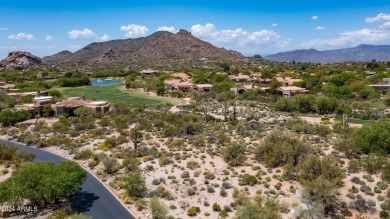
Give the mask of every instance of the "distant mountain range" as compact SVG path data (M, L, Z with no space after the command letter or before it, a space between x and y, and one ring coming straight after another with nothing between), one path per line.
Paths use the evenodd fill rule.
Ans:
M265 56L264 59L273 61L282 62L289 62L293 61L300 62L323 63L332 63L352 61L370 61L374 59L378 61L390 61L390 45L361 45L351 48L319 51L314 49L302 50L297 50L279 53L271 55Z
M166 31L158 31L146 37L120 40L113 40L105 42L98 42L92 43L73 53L66 51L60 52L51 56L42 57L43 64L56 64L60 63L65 64L89 65L100 64L111 64L140 63L145 64L152 63L155 65L166 65L169 63L173 63L215 61L232 61L236 62L246 59L241 53L216 47L210 43L194 38L189 31L181 30L174 34Z

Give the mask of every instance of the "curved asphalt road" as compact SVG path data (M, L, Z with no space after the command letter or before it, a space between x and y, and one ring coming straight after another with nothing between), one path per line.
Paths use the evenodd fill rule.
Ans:
M82 191L74 195L70 200L72 208L76 211L90 216L94 219L135 219L110 192L93 176L87 172L87 177L85 181L82 185ZM2 139L0 139L0 143L5 143L12 144L16 146L21 150L31 151L36 154L35 161L39 162L44 161L52 161L56 163L62 160L67 160L59 156L37 148L27 146L22 144L9 142Z

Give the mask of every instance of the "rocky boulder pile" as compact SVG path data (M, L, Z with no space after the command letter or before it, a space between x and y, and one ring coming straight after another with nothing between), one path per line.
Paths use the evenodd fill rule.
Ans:
M8 56L5 60L2 61L2 65L7 69L21 70L27 68L34 66L40 65L42 62L40 58L28 52L18 51L14 51L16 52L10 52Z

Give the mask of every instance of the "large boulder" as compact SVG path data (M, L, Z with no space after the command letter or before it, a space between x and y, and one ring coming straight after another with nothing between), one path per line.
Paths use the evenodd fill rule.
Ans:
M16 52L10 52L8 56L4 61L3 59L3 65L4 65L6 69L12 69L21 70L30 67L40 65L42 62L40 58L28 52L18 51L14 51Z

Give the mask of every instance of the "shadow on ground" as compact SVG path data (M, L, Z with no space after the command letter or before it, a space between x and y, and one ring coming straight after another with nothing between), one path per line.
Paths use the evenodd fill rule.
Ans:
M100 198L99 197L92 193L89 193L85 191L84 191L73 194L70 198L69 196L68 201L73 212L77 212L81 213L88 212L91 208L93 205L94 201L95 201Z

